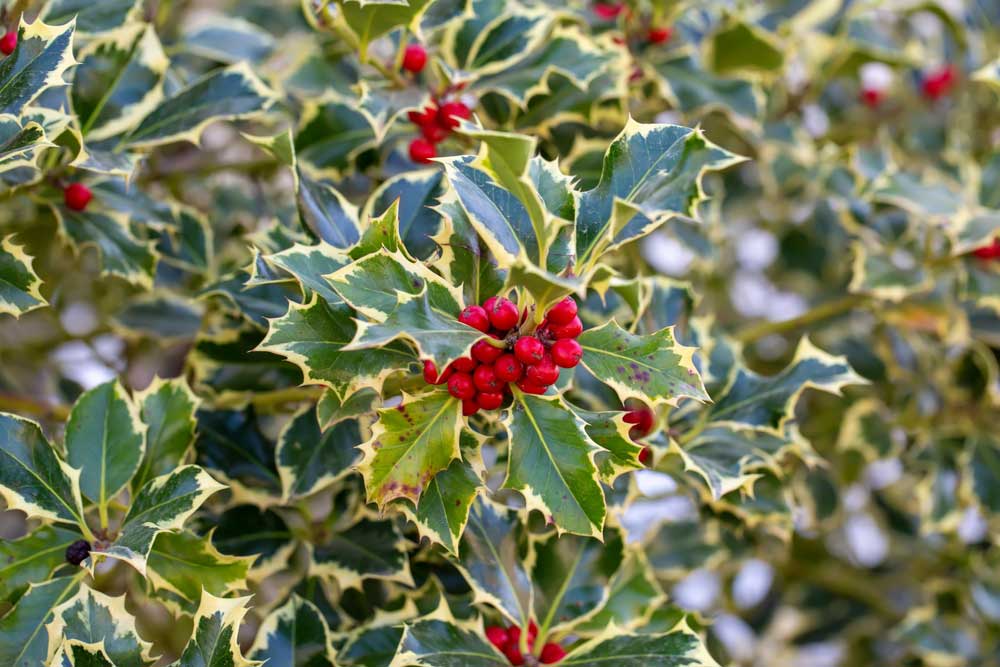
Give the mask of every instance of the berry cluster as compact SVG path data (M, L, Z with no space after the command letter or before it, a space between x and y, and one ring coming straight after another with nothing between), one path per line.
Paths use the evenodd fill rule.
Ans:
M85 540L80 539L74 542L67 547L65 554L65 558L67 562L73 565L78 566L88 557L91 551L91 545Z
M624 15L627 20L631 18L631 13L624 2L613 3L597 2L592 5L592 10L597 17L603 21L614 21L620 16ZM663 44L670 40L673 35L673 30L670 26L649 25L644 38L651 44ZM626 43L622 39L619 43Z
M427 163L437 155L436 146L447 138L459 124L461 119L469 119L471 115L471 109L461 101L453 100L439 104L433 103L420 111L409 111L408 116L409 120L415 124L420 131L422 136L412 140L409 146L409 155L414 162Z
M505 629L500 626L490 626L485 629L486 639L505 655L511 664L517 666L525 664L525 658L520 648L521 636L521 628L514 626ZM538 662L542 664L554 664L560 662L568 654L559 643L549 642L544 645L538 655ZM537 625L532 621L529 625L527 632L527 647L533 652L538 632Z
M652 411L646 407L636 409L628 410L624 417L624 421L632 425L629 435L632 440L638 442L652 431L654 424L654 415ZM652 449L646 445L639 455L639 461L644 465L648 465L652 458Z
M0 52L5 56L11 55L16 49L18 42L18 32L15 30L11 30L0 36Z
M543 321L533 333L521 333L528 312L520 313L515 303L505 297L490 297L482 305L467 306L458 317L459 321L488 335L492 340L483 339L472 345L471 356L457 359L440 374L432 360L424 360L424 380L430 384L446 384L451 395L463 401L463 414L469 416L481 409L494 410L501 406L510 383L516 383L521 392L543 395L559 378L560 368L574 368L582 358L582 348L576 340L584 328L577 312L577 305L572 297L567 297L549 309Z
M85 210L93 197L93 193L88 187L81 183L72 183L64 189L64 203L70 210L81 212Z

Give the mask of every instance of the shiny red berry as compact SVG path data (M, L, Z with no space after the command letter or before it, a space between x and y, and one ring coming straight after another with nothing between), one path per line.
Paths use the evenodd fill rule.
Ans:
M421 133L426 140L433 144L440 143L446 139L450 132L447 128L441 126L436 123L421 125Z
M932 100L936 100L948 94L954 85L957 75L956 69L950 65L945 65L930 72L924 78L921 86L924 96Z
M625 415L623 419L625 422L634 425L631 436L640 438L646 435L652 430L655 418L653 412L647 408L640 408L642 409L629 410Z
M595 3L592 8L595 15L604 20L612 20L619 16L624 11L625 7L625 3Z
M554 664L559 662L565 658L567 653L563 647L556 643L548 643L544 645L539 656L540 662L543 664Z
M557 339L570 339L578 337L582 333L583 329L582 322L578 316L574 316L567 324L555 324L550 322L548 326L549 332Z
M436 384L438 381L438 374L436 366L433 361L428 359L423 361L423 376L425 381L429 384Z
M480 365L475 371L473 375L473 380L476 387L479 391L486 392L497 392L501 391L505 383L505 381L499 379L496 374L493 366L489 365Z
M437 156L435 145L424 138L418 138L411 141L409 145L409 155L412 161L419 163L430 163L431 159Z
M884 97L884 93L882 91L875 89L864 89L861 93L861 101L870 108L874 109L880 106Z
M493 364L498 358L504 354L504 348L495 346L485 340L481 340L474 344L471 350L471 354L474 359L485 364Z
M972 253L976 258L984 260L991 260L1000 258L1000 238L995 238L991 245L983 246L974 250Z
M520 379L523 373L523 366L519 360L512 354L507 353L501 356L494 364L494 372L497 378L504 382L515 382Z
M533 336L523 336L517 340L514 346L514 353L521 362L527 365L534 365L541 361L545 353L545 346L539 339Z
M476 400L480 408L486 410L494 410L499 408L503 401L503 394L498 392L484 392L477 394Z
M572 368L579 364L583 354L582 346L574 339L560 339L555 342L551 349L551 356L556 365L563 368Z
M648 38L651 43L656 44L661 44L669 41L672 36L673 32L671 28L666 26L659 27L651 27L648 33Z
M458 127L460 123L460 119L469 119L471 116L471 111L463 102L453 101L442 104L438 111L437 123L447 128L453 129Z
M81 183L73 183L66 187L64 191L64 201L66 206L72 210L81 212L85 210L93 197L91 190L86 186Z
M453 375L448 381L448 391L454 397L464 401L472 399L476 395L476 390L472 378L468 373L460 372Z
M436 122L438 110L433 106L426 106L423 110L415 111L409 111L407 115L409 120L418 126L422 127Z
M503 627L497 626L489 626L485 628L485 634L488 641L498 649L502 651L506 648L508 641L507 631Z
M468 357L459 357L448 367L453 369L453 371L471 374L475 370L478 365L474 360Z
M427 53L424 47L418 44L410 44L405 49L403 61L403 68L408 71L414 73L419 73L425 67L427 60Z
M548 386L553 384L559 379L559 369L554 362L551 355L546 354L541 361L534 365L528 366L525 372L525 377L530 382L542 386Z
M490 325L490 319L486 311L483 307L476 305L472 305L465 308L458 317L459 322L463 323L485 333L489 331Z
M516 305L508 299L504 298L499 298L492 304L492 308L486 308L489 315L490 321L495 328L502 331L507 331L514 327L518 324L520 314Z
M18 42L18 32L13 30L5 33L0 39L0 53L6 56L12 54L16 49Z
M578 308L576 301L571 297L567 297L550 308L546 315L546 319L549 323L557 325L564 325L569 323L577 316Z
M516 383L519 389L523 392L528 394L541 395L545 393L548 388L547 386L539 385L530 381L525 378Z
M646 445L640 452L638 456L638 460L642 465L646 465L648 466L652 459L652 449Z
M463 416L470 416L476 413L481 408L475 397L462 401L462 412Z
M517 666L521 666L525 664L524 657L519 648L515 643L511 642L508 646L504 653L511 665Z

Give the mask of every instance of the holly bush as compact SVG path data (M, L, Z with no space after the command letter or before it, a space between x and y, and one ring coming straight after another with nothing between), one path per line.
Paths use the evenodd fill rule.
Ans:
M0 621L0 665L39 666L501 667L507 665L653 667L739 665L993 666L1000 651L1000 368L1000 7L994 1L804 2L464 0L1 0L0 5Z

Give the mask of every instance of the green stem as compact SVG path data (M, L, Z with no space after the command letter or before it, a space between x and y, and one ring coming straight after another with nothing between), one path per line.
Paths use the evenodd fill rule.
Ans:
M866 301L868 297L856 294L849 294L838 299L822 304L795 318L778 322L765 322L749 326L737 332L734 337L743 344L755 341L770 335L787 333L845 313Z

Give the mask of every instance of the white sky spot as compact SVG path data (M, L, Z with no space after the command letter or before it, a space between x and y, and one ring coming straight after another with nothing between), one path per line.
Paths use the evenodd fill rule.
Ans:
M870 62L861 66L859 73L862 89L869 90L884 91L892 85L894 74L893 70L887 64L880 62Z
M735 604L742 609L749 609L755 607L763 601L771 587L773 582L774 572L772 566L766 562L758 559L751 559L745 562L733 581L732 588L732 594Z
M681 607L690 610L707 612L714 604L719 595L720 585L718 576L709 570L699 569L692 572L675 586L673 590L673 597Z
M94 310L89 304L81 302L72 302L65 307L60 314L60 321L64 329L70 334L74 336L84 336L93 331L98 326L98 319Z
M661 232L656 232L644 238L641 247L643 256L648 263L660 273L672 276L680 276L686 273L687 269L697 255L677 240Z
M875 567L884 561L888 554L889 546L888 541L882 530L871 516L867 514L857 514L849 518L845 525L845 534L849 550L856 561L864 567Z

